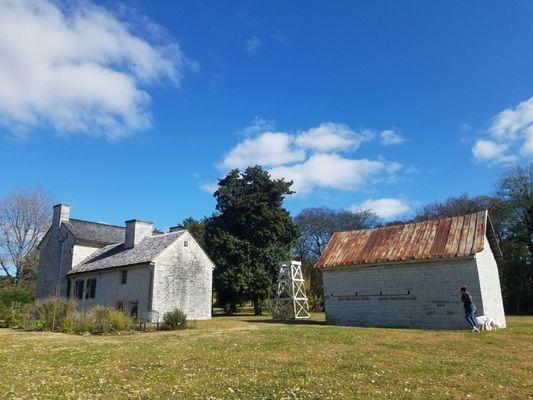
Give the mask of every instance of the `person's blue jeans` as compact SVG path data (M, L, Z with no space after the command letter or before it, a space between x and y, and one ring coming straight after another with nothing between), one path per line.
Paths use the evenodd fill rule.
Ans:
M476 309L472 309L470 310L465 310L465 317L467 321L472 327L473 328L478 328L477 323L475 316Z

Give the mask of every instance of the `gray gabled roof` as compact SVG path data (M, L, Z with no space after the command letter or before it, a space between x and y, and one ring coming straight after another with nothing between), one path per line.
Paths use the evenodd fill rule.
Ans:
M73 235L78 241L87 242L98 244L112 244L123 243L125 240L125 228L123 227L112 225L74 219L62 222L65 226Z
M132 249L124 249L124 243L108 245L98 250L79 264L73 267L69 273L70 274L93 271L151 262L179 237L187 231L183 230L170 233L157 235L145 238L138 243Z

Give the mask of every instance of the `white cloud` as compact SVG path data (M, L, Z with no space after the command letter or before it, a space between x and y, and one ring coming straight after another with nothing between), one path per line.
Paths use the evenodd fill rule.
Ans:
M296 137L295 142L298 145L303 148L311 149L318 152L325 152L338 151L350 149L356 149L364 139L366 137L352 130L348 125L330 122L326 122L319 125L319 126L312 128Z
M289 134L281 132L265 132L254 138L246 139L231 150L224 158L219 167L223 169L242 168L256 164L268 167L301 161L305 158L305 154L303 150L291 147L294 137Z
M359 188L372 177L386 171L387 164L382 161L376 161L365 159L352 159L344 158L336 154L314 154L304 162L287 166L279 166L271 169L270 172L274 178L283 178L294 181L292 189L299 194L305 194L317 187L328 188L340 190L354 190Z
M256 116L250 123L250 124L238 133L246 137L250 137L258 135L264 132L271 131L275 130L275 125L273 121L269 120Z
M486 138L477 139L472 149L475 160L493 163L505 163L516 162L522 157L528 158L533 156L533 97L532 97L520 103L514 108L508 108L502 111L492 118L490 126L486 133Z
M388 145L394 145L399 144L405 141L405 140L401 135L397 133L392 130L385 130L380 133L380 144L387 146Z
M524 142L520 150L523 155L526 156L533 156L533 125L531 125L525 129L524 130L525 141Z
M491 127L489 129L489 133L495 138L507 140L508 139L513 139L521 134L529 127L533 124L533 97L520 103L514 108L508 108L496 115L493 119Z
M460 126L461 131L466 132L471 132L472 130L472 128L470 124L466 122L464 124L463 122Z
M218 184L216 183L204 183L200 185L200 187L201 189L206 192L212 194L217 190L218 190Z
M161 35L163 29L145 18L138 27L134 21L124 22L107 10L86 1L61 8L58 3L46 0L0 0L0 122L16 130L26 131L33 127L48 126L63 134L82 133L104 136L112 141L150 127L151 116L148 108L150 97L146 90L148 86L162 79L167 79L178 86L185 68L195 66L186 57L177 45ZM142 30L147 38L138 36Z
M490 140L478 139L472 149L473 154L476 159L482 161L499 162L509 162L516 161L516 156L506 155L509 147L508 145L495 142L495 141Z
M306 194L317 188L324 188L338 190L356 190L367 184L394 180L396 174L403 166L396 162L391 162L380 156L375 160L367 158L354 158L347 155L362 143L375 137L374 133L369 130L356 131L344 124L331 122L323 123L302 133L294 134L285 132L261 131L263 127L270 128L274 126L273 122L256 117L250 126L244 129L245 138L226 154L218 165L219 169L223 171L234 168L242 169L257 164L267 168L273 177L293 181L292 189L299 195Z
M289 41L288 37L278 30L272 36L273 39L277 42L283 44L287 44Z
M380 199L369 199L362 202L361 204L350 207L350 210L355 211L364 210L368 210L372 211L382 218L386 219L390 219L404 214L410 211L411 209L407 202L401 199L387 198L382 198Z
M256 53L259 48L262 44L261 40L256 36L253 36L247 40L245 44L245 51L252 55Z

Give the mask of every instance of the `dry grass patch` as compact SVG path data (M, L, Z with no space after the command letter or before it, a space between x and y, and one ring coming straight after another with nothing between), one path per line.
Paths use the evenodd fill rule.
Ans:
M157 332L124 336L83 337L58 334L0 330L0 399L15 398L26 399L85 398L142 399L161 398L200 399L336 399L340 398L495 399L505 398L528 399L533 391L533 317L510 317L507 330L477 334L468 332L336 327L323 325L323 315L317 314L307 323L284 324L271 322L268 318L251 316L217 317L210 321L199 321L191 331Z

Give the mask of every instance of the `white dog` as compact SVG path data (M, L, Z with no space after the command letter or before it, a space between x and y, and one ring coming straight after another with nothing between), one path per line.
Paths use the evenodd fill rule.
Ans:
M480 316L475 318L480 330L484 330L488 331L495 330L499 327L498 325L492 317L488 316Z

